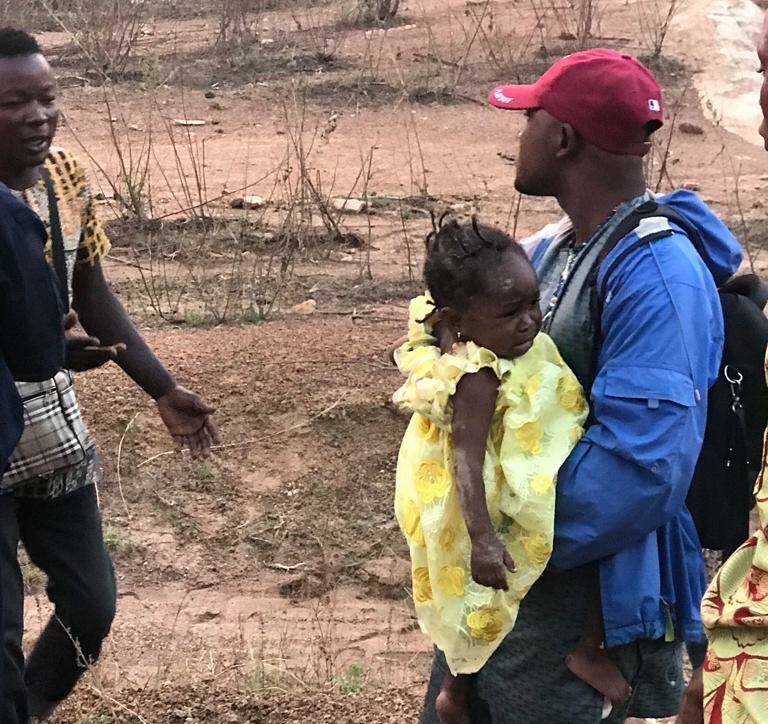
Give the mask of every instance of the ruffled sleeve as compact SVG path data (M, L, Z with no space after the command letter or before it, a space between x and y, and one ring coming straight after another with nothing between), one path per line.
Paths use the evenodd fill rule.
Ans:
M429 295L425 294L412 300L409 309L409 339L395 352L395 360L400 370L407 377L406 381L393 396L394 403L400 408L423 415L442 428L450 427L452 416L452 399L462 375L474 373L483 368L490 368L500 380L504 373L504 366L494 353L471 342L455 344L450 354L442 354L433 335L429 319L436 309Z

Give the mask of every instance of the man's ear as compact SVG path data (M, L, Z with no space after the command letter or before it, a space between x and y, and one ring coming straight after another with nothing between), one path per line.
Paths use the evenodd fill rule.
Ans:
M561 159L572 155L577 152L581 145L581 138L577 131L569 124L560 124L559 147L556 156Z

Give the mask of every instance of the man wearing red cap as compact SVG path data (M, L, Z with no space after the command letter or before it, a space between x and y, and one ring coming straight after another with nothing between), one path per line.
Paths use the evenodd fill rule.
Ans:
M705 430L707 391L718 375L723 341L723 321L716 287L737 271L742 255L738 243L716 216L692 192L678 191L658 199L647 190L642 162L652 135L663 123L662 91L652 74L633 57L597 48L561 59L532 86L501 86L491 91L490 102L498 108L526 111L527 123L520 140L515 186L522 193L556 198L567 217L528 240L540 283L544 326L590 396L591 416L586 433L560 471L551 566L522 602L517 625L472 683L471 724L593 724L624 721L628 716L663 717L677 713L683 688L682 643L704 640L699 605L706 581L697 535L685 501ZM587 614L600 604L604 621L603 643L633 689L630 702L608 702L567 668L566 659L578 642ZM445 668L440 652L436 654L422 724L438 722L434 702ZM656 209L657 202L673 208L699 235L696 248L679 224L660 214L637 221L639 210Z

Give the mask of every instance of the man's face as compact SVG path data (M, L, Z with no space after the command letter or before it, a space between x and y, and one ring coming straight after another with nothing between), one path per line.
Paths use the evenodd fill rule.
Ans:
M13 172L21 172L41 165L47 156L56 131L59 113L57 104L55 80L49 65L41 53L0 59L0 168Z
M556 194L555 175L555 158L558 146L557 137L560 126L559 122L547 112L541 109L526 110L526 125L520 136L515 187L519 193L535 196L552 196Z
M766 13L760 40L758 46L758 55L760 66L760 71L763 76L763 81L760 96L760 105L763 115L763 119L760 128L760 134L763 138L766 150L768 150L768 73L765 72L768 70L768 13Z

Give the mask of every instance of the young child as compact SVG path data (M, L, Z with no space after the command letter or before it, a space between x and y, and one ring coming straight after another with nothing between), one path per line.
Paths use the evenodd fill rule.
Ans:
M581 436L588 409L580 385L562 359L550 338L540 333L541 315L536 275L522 247L496 228L442 220L426 241L425 279L429 293L411 301L408 339L395 353L395 361L408 379L393 397L396 404L414 413L403 440L398 458L395 504L397 519L411 549L414 605L421 626L445 656L449 669L437 702L438 715L445 724L469 724L468 676L481 668L515 624L520 601L544 570L552 552L556 473ZM586 627L572 669L595 686L607 669L609 678L618 672L600 648L599 617ZM450 353L442 354L433 333L438 321L444 349L453 343Z

